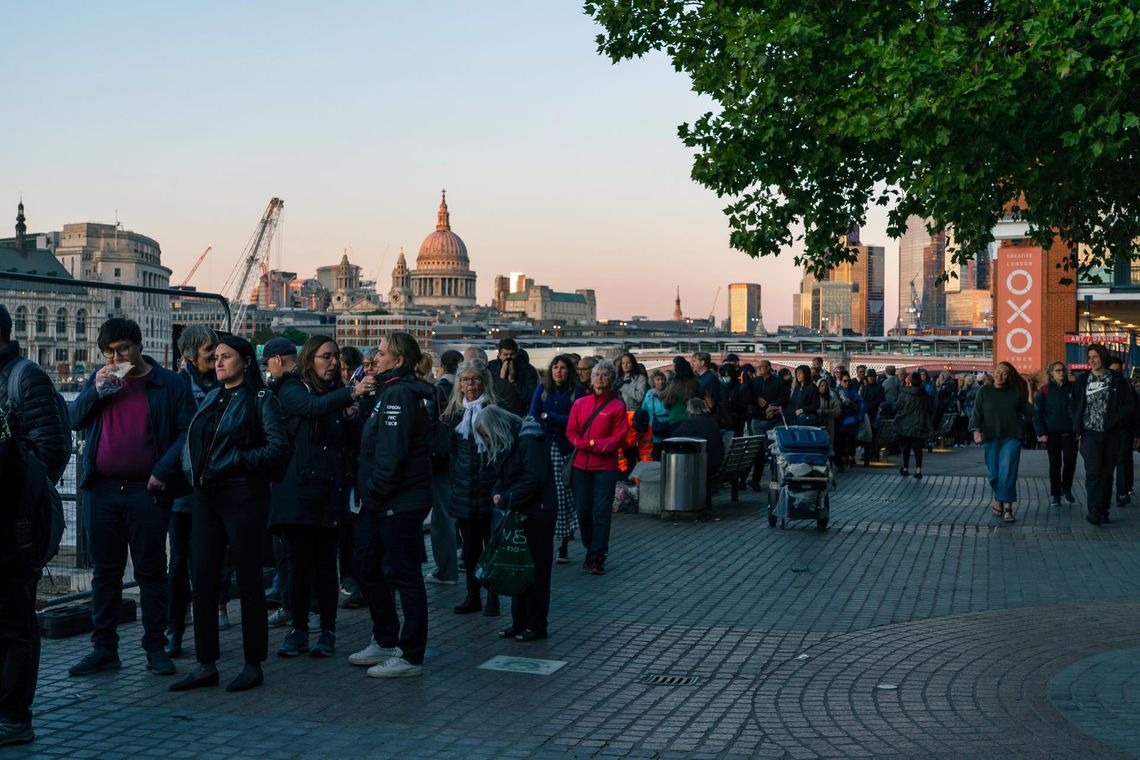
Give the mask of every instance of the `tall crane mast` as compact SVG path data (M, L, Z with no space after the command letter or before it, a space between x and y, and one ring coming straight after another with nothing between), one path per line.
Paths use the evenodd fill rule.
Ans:
M717 304L719 301L719 295L721 291L721 287L718 286L714 299L713 305L710 309L708 320L711 326L715 327L716 322L715 311Z
M189 272L179 285L178 287L183 287L187 286L192 278L213 248L213 244L210 244L195 262Z
M242 329L244 317L249 305L250 288L254 274L263 270L268 266L272 240L278 224L283 206L283 200L273 197L269 204L250 240L230 275L222 292L227 296L231 304L233 330L237 333Z

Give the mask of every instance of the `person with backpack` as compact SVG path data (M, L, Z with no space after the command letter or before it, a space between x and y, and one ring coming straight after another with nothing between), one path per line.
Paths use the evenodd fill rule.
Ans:
M122 600L123 578L129 552L139 587L147 669L158 675L172 675L176 670L165 650L169 608L166 545L173 499L188 492L179 463L191 417L196 409L189 385L183 378L142 354L142 333L138 324L125 318L110 318L100 327L97 343L108 363L93 374L70 407L71 428L84 433L83 463L77 486L84 495L84 512L92 569L92 651L68 670L73 678L120 667L117 628Z
M329 658L334 655L338 589L337 558L339 526L347 518L350 476L358 416L348 412L355 409L356 399L373 389L375 379L366 375L353 388L343 385L340 370L340 347L330 336L316 335L307 339L300 351L298 372L282 376L276 392L292 443L291 456L282 481L270 490L269 530L284 539L293 563L288 593L294 624L277 650L279 657L294 657L310 652L315 657ZM310 650L308 625L311 594L315 593L320 615L320 638Z
M1058 361L1050 364L1048 370L1048 379L1035 394L1033 424L1039 441L1045 443L1048 455L1050 486L1050 506L1060 507L1062 496L1070 504L1075 503L1072 487L1076 466L1078 447L1069 413L1074 385L1068 380L1064 363Z
M52 528L52 511L45 498L66 469L71 451L70 425L51 380L37 365L21 357L19 342L11 340L12 318L4 305L0 304L0 476L7 497L0 508L2 523L0 530L0 747L34 741L31 706L35 695L40 657L40 632L35 607L37 585L48 556L57 552L62 523ZM30 522L37 540L24 552L17 538L22 520ZM62 519L62 510L54 513L56 520ZM38 482L29 482L38 475Z
M261 566L269 506L270 480L280 480L290 459L290 441L277 398L265 387L253 347L244 338L229 336L221 338L215 352L215 373L220 386L208 395L189 426L182 458L183 472L194 488L191 547L195 646L198 668L170 686L173 692L218 685L219 631L215 605L221 580L225 546L231 547L240 600L245 668L225 689L231 692L248 690L264 683L260 664L266 659L268 647L266 603Z
M601 360L591 370L592 393L575 401L571 409L566 431L567 439L576 449L572 462L571 484L577 508L583 544L587 552L583 568L594 575L603 575L608 554L612 508L618 476L618 452L628 431L628 421L624 403L612 389L616 371L611 363Z

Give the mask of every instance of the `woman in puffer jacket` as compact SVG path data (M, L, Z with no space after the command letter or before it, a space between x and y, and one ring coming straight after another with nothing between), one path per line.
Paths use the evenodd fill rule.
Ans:
M482 603L479 583L473 574L490 535L493 507L491 491L498 474L495 464L489 457L486 442L475 433L475 424L485 407L497 405L492 389L492 377L483 361L465 361L458 367L453 392L441 419L442 424L451 428L449 445L448 474L450 485L450 514L457 522L463 543L462 547L466 578L466 598L453 611L457 614L467 614L482 611L485 616L495 617L500 614L499 598L488 593L486 608Z

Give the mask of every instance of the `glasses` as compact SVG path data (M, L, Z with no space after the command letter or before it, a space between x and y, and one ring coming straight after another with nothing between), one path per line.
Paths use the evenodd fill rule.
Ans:
M336 360L338 361L341 355L338 351L334 353L327 353L319 354L315 355L315 358L320 359L327 362Z
M461 385L468 384L474 384L481 383L481 379L477 377L467 376L469 377L462 377L459 381Z
M1061 373L1063 374L1065 370L1061 368L1055 368L1050 372L1057 373Z
M110 347L107 349L102 351L103 356L108 359L115 357L122 358L128 358L130 353L134 346L133 344L128 344L127 346L115 347Z

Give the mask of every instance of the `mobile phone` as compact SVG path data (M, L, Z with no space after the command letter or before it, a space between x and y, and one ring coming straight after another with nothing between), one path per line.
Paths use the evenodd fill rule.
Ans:
M364 376L364 369L363 365L356 369L351 377L353 382L358 382L362 380Z

